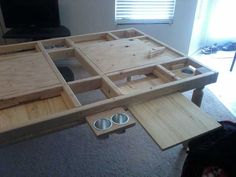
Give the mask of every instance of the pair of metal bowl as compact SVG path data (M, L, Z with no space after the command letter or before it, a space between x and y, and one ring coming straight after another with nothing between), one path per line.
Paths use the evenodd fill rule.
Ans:
M108 129L111 128L111 127L113 123L118 125L122 125L127 123L129 120L129 116L127 114L123 113L118 113L113 115L112 114L111 118L105 118L97 119L94 123L94 127L98 130L103 130L103 131Z

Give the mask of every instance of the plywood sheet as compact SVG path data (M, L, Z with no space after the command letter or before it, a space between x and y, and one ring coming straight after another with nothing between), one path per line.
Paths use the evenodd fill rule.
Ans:
M198 107L188 100L180 93L177 93L165 96L160 98L152 100L143 103L130 105L129 109L144 128L159 146L164 150L178 144L215 129L220 127L220 124L215 120L205 113L201 111Z
M52 115L50 114L61 112L65 110L69 109L65 102L61 96L56 96L58 97L50 98L48 99L35 101L28 103L20 105L5 109L0 110L0 133L3 129L5 130L20 126L25 123L30 122L30 120L45 118L46 118L47 115Z
M87 45L88 46L81 46L80 48L104 73L107 73L124 69L140 66L152 63L156 63L157 64L170 61L181 56L166 48L163 53L152 58L148 57L149 52L153 50L153 47L144 43L146 42L139 39L122 39L100 43ZM157 44L157 48L161 45Z
M0 99L3 99L4 97L8 97L8 98L17 96L33 90L47 87L60 84L60 83L53 71L41 53L36 53L27 56L17 57L13 57L10 59L8 59L0 61L0 81L1 85L0 90Z

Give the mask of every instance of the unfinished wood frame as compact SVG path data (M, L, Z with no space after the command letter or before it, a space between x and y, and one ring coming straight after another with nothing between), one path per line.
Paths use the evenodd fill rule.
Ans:
M5 83L2 81L8 81L12 84L18 84L18 82L25 82L29 75L38 76L34 82L29 82L28 90L7 95L5 95L5 90L0 90L0 143L17 138L27 137L31 134L39 134L53 130L85 122L85 117L97 113L121 106L126 107L135 102L141 102L179 91L185 91L196 88L203 87L208 84L216 82L218 73L208 68L157 40L135 29L131 28L122 30L110 31L100 33L83 35L60 38L0 47L0 62L7 61L15 61L17 69L17 61L28 59L34 61L43 60L43 68L48 71L55 82L49 84L50 82L39 70L35 73L31 70L27 73L26 68L33 67L29 64L19 70L24 79L12 81L7 77L0 76L0 84ZM61 59L67 59L73 57L92 75L87 78L80 79L70 82L66 82L56 66L55 62ZM106 98L98 101L87 104L81 104L76 94L96 89L101 89ZM183 77L174 71L173 66L177 67L177 69L183 68L190 65L196 69L195 74L192 74L187 77ZM134 75L143 75L147 80L144 79L136 89L133 88ZM124 79L124 77L129 84L128 92L123 90L117 85L116 81ZM157 47L165 47L164 51L149 57L149 52ZM5 72L4 67L0 64L0 75ZM41 83L44 79L46 84L38 87L36 83ZM157 85L156 79L162 80ZM22 89L25 89L25 84L22 84ZM36 117L34 118L26 115L28 114ZM31 86L35 84L37 88ZM11 77L15 77L14 73ZM19 110L15 112L12 110Z

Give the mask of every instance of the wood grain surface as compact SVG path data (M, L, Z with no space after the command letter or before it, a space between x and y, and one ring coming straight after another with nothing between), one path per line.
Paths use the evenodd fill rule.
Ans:
M153 139L160 147L163 151L164 150L178 144L213 130L220 127L220 124L216 120L200 110L200 109L191 102L184 97L181 93L177 93L165 96L160 98L148 101L143 103L130 105L128 108L144 128Z

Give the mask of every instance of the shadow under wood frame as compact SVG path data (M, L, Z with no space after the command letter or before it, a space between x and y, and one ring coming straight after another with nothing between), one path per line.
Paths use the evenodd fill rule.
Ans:
M75 80L87 78L89 77L98 75L98 73L89 65L88 65L82 57L79 57L75 49L70 48L66 48L68 49L65 49L57 51L52 51L48 52L49 54L49 55L56 66L67 66L71 69L75 76Z
M78 99L82 105L84 105L97 102L103 100L117 96L117 94L109 84L100 76L96 76L88 78L85 79L68 82L69 85Z

